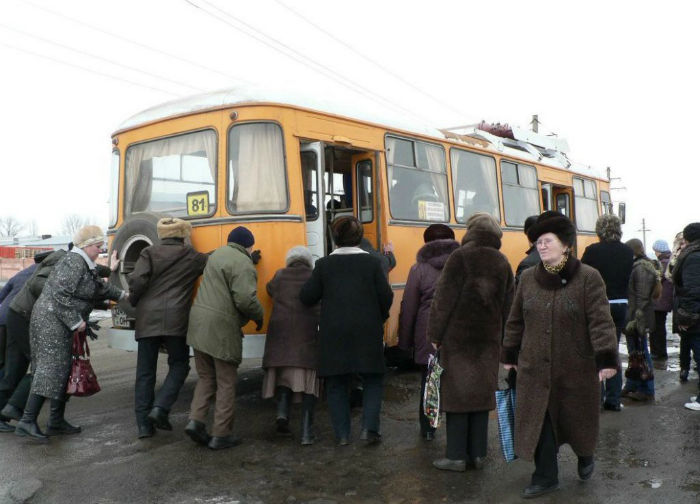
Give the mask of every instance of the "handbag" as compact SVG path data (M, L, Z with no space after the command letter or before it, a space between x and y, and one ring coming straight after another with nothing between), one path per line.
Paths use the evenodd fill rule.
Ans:
M627 379L639 381L647 381L654 378L653 369L650 367L642 349L642 342L641 338L637 337L636 342L636 349L630 352L628 358L628 365L625 371L625 376Z
M439 349L435 354L430 356L428 363L425 389L423 399L423 410L432 428L438 428L440 419L440 377L444 369L440 364L439 359Z
M510 386L503 390L497 390L495 393L499 435L502 453L506 462L510 462L516 459L514 444L514 425L516 400L515 377L515 371L511 368L508 381Z
M73 336L72 357L71 370L67 386L66 394L81 397L91 396L101 390L90 362L90 353L85 331L74 331Z

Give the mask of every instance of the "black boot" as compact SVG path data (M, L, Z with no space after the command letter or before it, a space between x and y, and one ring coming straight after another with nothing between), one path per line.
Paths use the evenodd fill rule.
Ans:
M35 394L31 394L26 404L22 418L15 427L15 435L23 437L29 436L38 441L44 442L48 442L48 437L42 433L37 423L37 419L43 405L45 398L42 396Z
M312 445L315 440L315 436L313 433L313 422L315 402L316 397L312 394L303 394L302 405L302 418L301 441L301 445Z
M72 425L65 420L64 416L66 404L66 401L62 400L51 399L50 404L50 416L47 425L46 436L66 435L81 433L81 427Z
M292 392L292 390L287 387L277 387L277 413L276 417L277 433L283 435L288 436L292 434L289 428L289 415Z

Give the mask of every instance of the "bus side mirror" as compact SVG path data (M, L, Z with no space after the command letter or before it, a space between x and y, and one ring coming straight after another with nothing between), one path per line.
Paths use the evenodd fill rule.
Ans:
M620 220L622 224L624 224L626 219L626 205L623 201L618 204L618 215Z

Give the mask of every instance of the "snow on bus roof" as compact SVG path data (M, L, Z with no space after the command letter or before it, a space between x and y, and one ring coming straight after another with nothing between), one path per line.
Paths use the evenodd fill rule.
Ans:
M399 113L385 106L359 97L350 99L345 96L332 96L327 92L313 96L294 89L282 89L257 85L242 85L234 88L224 89L174 100L160 104L137 113L119 125L117 132L131 129L146 124L169 118L187 115L202 111L245 104L264 103L273 103L295 106L343 117L359 120L431 137L442 140L447 137L444 130L430 126L421 120L413 120L408 113ZM524 151L505 146L492 137L477 135L485 144L481 148L562 168L591 177L606 178L601 170L577 163L571 163L535 155L531 152Z
M176 116L185 115L205 110L252 103L277 103L295 106L388 126L438 138L442 138L440 131L410 118L407 114L399 115L388 108L376 103L362 107L362 98L350 100L345 97L336 97L328 98L328 94L313 96L293 90L284 90L257 85L255 86L242 86L192 96L167 102L145 110L129 118L119 126L118 131L130 129L148 123Z

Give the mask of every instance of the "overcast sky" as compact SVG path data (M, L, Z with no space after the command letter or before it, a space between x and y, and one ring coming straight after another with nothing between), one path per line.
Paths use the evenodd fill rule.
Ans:
M689 222L700 220L698 198L699 171L694 157L697 119L700 115L696 64L700 33L697 28L698 10L694 2L438 1L331 1L119 0L0 0L0 59L2 66L0 105L0 217L11 215L26 223L34 221L40 233L59 233L65 214L80 214L106 226L111 135L121 122L141 110L178 97L249 83L261 83L356 102L358 107L384 107L431 126L444 127L490 120L528 128L532 114L538 114L545 132L554 132L569 141L571 160L613 171L614 198L628 204L624 239L641 236L642 218L646 218L648 249L656 238L669 240ZM346 86L363 86L359 94Z

